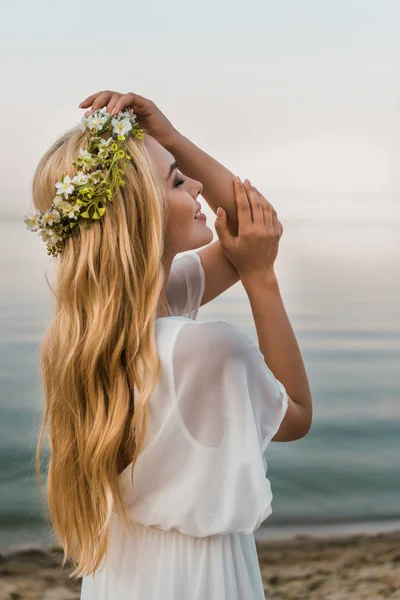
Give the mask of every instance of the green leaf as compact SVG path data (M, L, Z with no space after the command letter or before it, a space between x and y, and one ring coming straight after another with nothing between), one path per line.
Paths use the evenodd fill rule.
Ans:
M105 213L106 209L105 207L100 207L99 209L98 207L98 212L100 215L101 216Z
M89 214L86 210L86 212L81 213L81 216L85 218L89 218Z

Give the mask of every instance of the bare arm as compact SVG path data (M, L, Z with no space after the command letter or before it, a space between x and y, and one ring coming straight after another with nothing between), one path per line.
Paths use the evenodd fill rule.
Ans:
M282 300L277 279L275 273L266 273L265 276L242 278L242 282L249 299L257 332L259 347L266 363L276 377L284 386L289 396L289 406L280 428L272 441L292 441L305 436L311 427L312 417L312 401L310 389L306 372L301 353Z
M232 235L237 235L238 229L238 224L237 207L234 192L233 182L234 176L229 170L216 160L198 147L186 137L178 133L166 147L174 156L177 162L179 169L185 174L202 182L203 186L203 190L202 195L215 214L219 205L227 212L227 225Z

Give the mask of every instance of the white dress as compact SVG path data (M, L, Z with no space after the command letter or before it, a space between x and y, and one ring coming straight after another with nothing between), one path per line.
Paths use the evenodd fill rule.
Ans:
M205 287L205 274L198 253L192 251L174 259L168 283L167 296L171 317L156 318L156 342L163 368L161 378L151 397L145 446L135 466L133 487L130 480L131 464L118 476L129 516L138 524L126 533L114 509L110 530L108 558L94 574L82 578L81 600L264 600L263 586L256 549L254 532L271 513L272 491L266 475L267 465L264 453L285 415L288 401L284 386L273 376L258 348L247 335L228 321L216 319L199 322L196 318Z

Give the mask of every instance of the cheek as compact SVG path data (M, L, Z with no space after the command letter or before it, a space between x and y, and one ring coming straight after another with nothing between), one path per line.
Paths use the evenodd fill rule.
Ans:
M195 208L193 199L187 197L189 196L182 191L178 191L170 195L170 203L171 219L175 224L183 226L184 225L187 227L190 223L194 222L194 216Z

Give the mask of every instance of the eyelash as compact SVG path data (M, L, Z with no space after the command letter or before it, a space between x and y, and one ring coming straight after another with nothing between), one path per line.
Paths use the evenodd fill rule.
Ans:
M175 187L179 187L178 186L183 184L185 180L181 178L179 178L175 184L174 188Z

